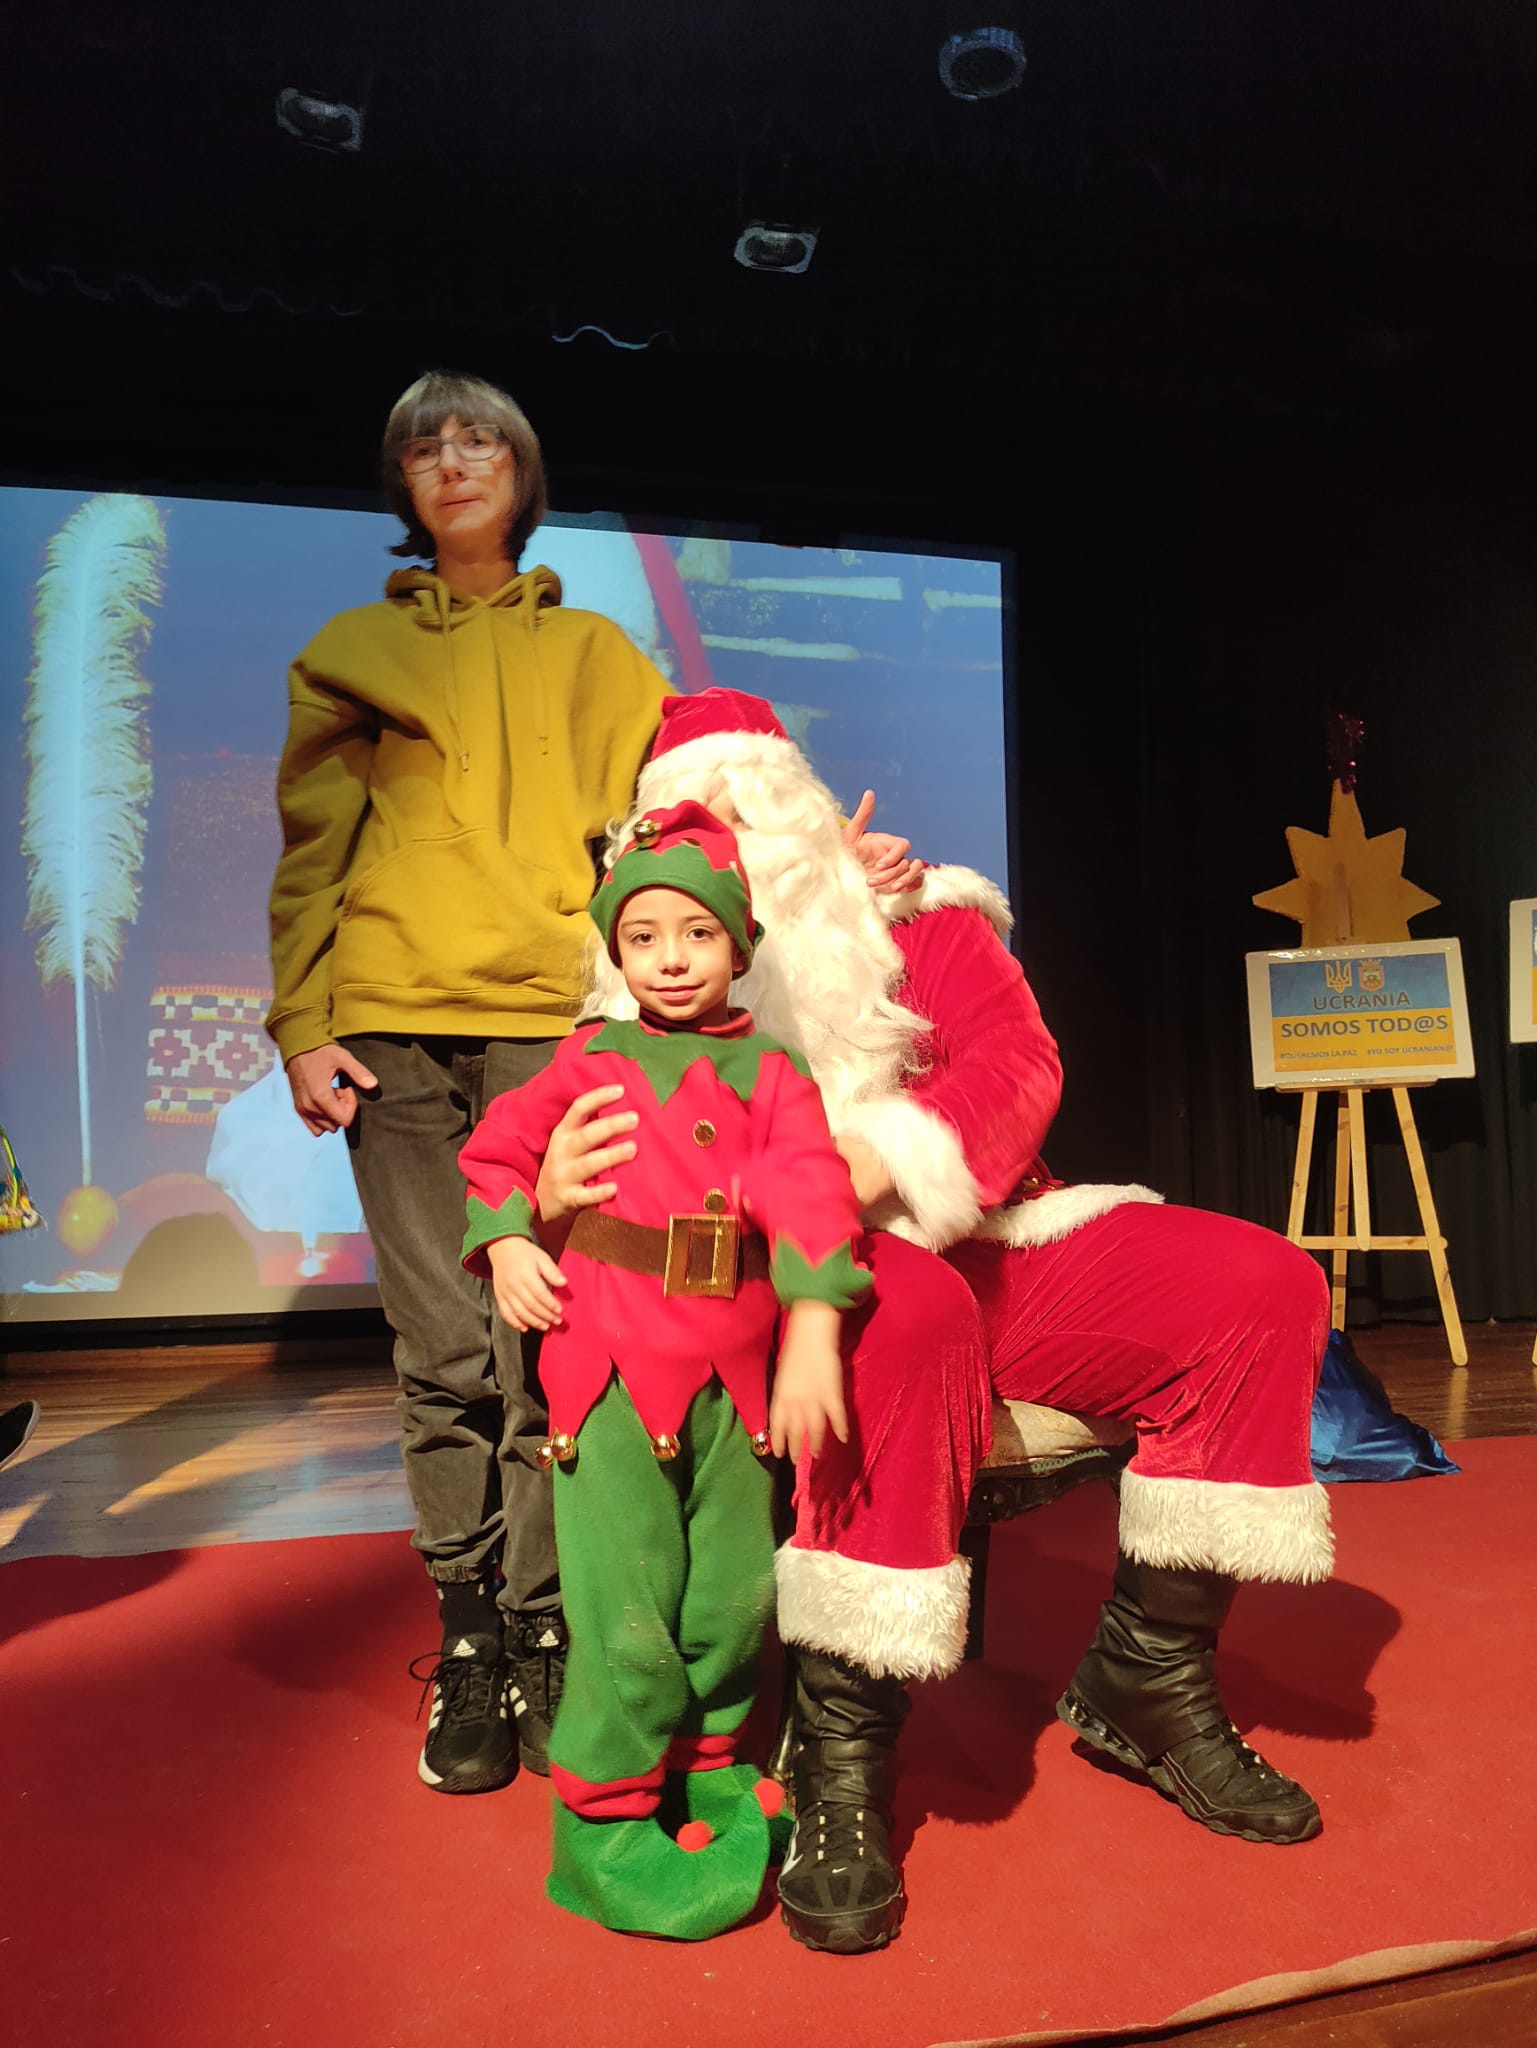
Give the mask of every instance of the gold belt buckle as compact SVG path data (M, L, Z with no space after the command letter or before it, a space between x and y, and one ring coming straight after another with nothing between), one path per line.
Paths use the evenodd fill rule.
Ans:
M737 1288L739 1225L735 1217L713 1213L669 1216L663 1297L680 1296L733 1298Z

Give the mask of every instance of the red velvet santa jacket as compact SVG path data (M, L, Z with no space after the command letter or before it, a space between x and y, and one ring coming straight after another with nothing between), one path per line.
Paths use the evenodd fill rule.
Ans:
M567 1250L559 1263L568 1280L562 1324L544 1336L539 1367L554 1433L574 1434L617 1369L648 1432L675 1435L696 1392L718 1374L750 1434L766 1429L769 1358L779 1307L805 1298L849 1308L872 1284L850 1251L861 1226L847 1167L832 1146L821 1100L801 1058L754 1028L750 1014L738 1011L719 1029L663 1030L642 1021L606 1020L580 1029L560 1045L550 1066L532 1081L495 1099L459 1157L468 1187L464 1264L486 1275L485 1245L509 1235L535 1236L535 1183L549 1134L576 1097L595 1087L621 1082L627 1108L638 1114L637 1157L611 1170L618 1192L604 1211L631 1222L665 1228L671 1215L699 1215L712 1192L725 1195L725 1211L769 1240L770 1278L743 1278L733 1299L663 1294L660 1282Z
M1052 1177L1041 1152L1061 1098L1062 1074L1057 1048L1022 971L1001 940L1012 922L1006 901L992 883L968 868L930 868L917 895L883 899L906 971L894 998L926 1019L931 1028L917 1044L918 1064L901 1089L872 1101L826 1102L833 1130L865 1139L882 1159L897 1191L870 1222L940 1251L962 1238L982 1236L1021 1246L1056 1241L1090 1219L1126 1201L1159 1201L1162 1197L1138 1185L1064 1185Z

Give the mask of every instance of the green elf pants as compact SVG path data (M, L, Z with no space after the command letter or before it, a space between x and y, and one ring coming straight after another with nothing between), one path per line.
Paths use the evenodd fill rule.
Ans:
M637 1818L655 1813L666 1771L729 1763L736 1734L751 1705L762 1630L774 1604L772 1477L767 1461L757 1458L725 1388L713 1378L695 1397L682 1424L678 1457L661 1462L617 1374L582 1425L575 1459L554 1469L556 1534L571 1649L551 1743L551 1783L562 1802L586 1818Z
M555 1515L565 1609L571 1634L565 1685L552 1736L553 1864L546 1891L555 1904L615 1930L697 1941L725 1931L751 1911L787 1829L778 1794L752 1767L732 1763L735 1739L750 1706L762 1629L773 1602L772 1473L756 1456L725 1389L713 1379L693 1400L680 1432L677 1459L658 1462L628 1393L616 1376L583 1423L575 1459L555 1468ZM674 1775L676 1835L660 1823L656 1812L670 1770Z

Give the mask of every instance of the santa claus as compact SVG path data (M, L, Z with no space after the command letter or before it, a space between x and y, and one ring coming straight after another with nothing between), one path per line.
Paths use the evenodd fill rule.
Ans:
M876 897L846 843L836 804L764 701L726 690L668 699L637 808L701 800L733 827L769 932L743 991L762 1029L805 1051L869 1227L860 1254L876 1278L870 1302L845 1320L849 1442L833 1442L797 1472L794 1533L777 1555L779 1630L794 1663L794 1838L778 1884L785 1923L806 1946L848 1954L884 1946L898 1930L906 1902L888 1837L896 1753L911 1680L950 1673L963 1656L968 1565L956 1552L973 1474L988 1445L992 1394L1131 1424L1137 1447L1122 1481L1118 1565L1097 1632L1057 1708L1074 1733L1139 1773L1207 1828L1257 1843L1296 1844L1319 1832L1319 1810L1305 1790L1241 1741L1213 1675L1217 1635L1242 1580L1323 1581L1333 1563L1328 1504L1309 1464L1310 1407L1328 1327L1328 1293L1314 1260L1276 1235L1234 1219L1171 1206L1140 1185L1064 1186L1040 1156L1061 1092L1057 1048L1005 939L1011 915L997 888L969 869L929 866L913 892ZM591 1096L578 1104L550 1154L539 1198L547 1217L607 1199L606 1164L631 1152L623 1108ZM602 960L590 1012L619 1013L626 993Z

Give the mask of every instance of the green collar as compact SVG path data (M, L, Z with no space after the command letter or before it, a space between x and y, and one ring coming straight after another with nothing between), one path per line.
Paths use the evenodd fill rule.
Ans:
M613 1052L637 1063L649 1081L659 1103L664 1105L679 1086L688 1067L701 1059L711 1063L720 1081L746 1103L756 1091L762 1059L769 1054L782 1053L805 1079L811 1076L805 1057L766 1035L752 1030L728 1036L699 1031L660 1031L649 1029L639 1020L606 1019L584 1048L584 1053Z

